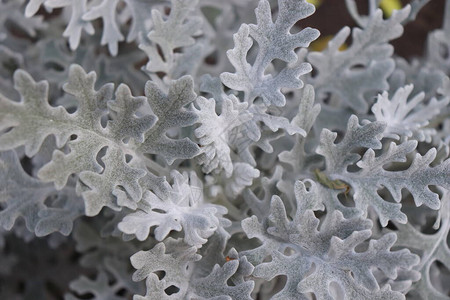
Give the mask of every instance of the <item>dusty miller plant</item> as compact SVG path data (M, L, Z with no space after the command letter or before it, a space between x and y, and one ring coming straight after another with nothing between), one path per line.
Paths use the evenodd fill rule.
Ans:
M450 299L450 150L450 1L447 1L442 28L429 33L424 56L408 61L395 55L390 42L403 34L403 26L414 19L427 0L416 0L384 18L377 0L368 0L368 14L359 13L357 0L344 1L358 27L340 29L321 52L308 48L319 36L318 30L304 26L316 7L304 0L153 0L0 0L0 263L0 299L94 299L98 300L205 299Z

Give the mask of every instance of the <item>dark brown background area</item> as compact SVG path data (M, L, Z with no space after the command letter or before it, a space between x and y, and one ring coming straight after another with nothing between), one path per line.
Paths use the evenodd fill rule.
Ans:
M409 59L415 56L421 56L424 54L426 38L429 32L435 29L442 27L442 23L445 3L445 0L432 0L424 6L417 16L416 20L406 25L403 35L392 42L396 54ZM323 0L322 5L319 6L314 14L306 19L302 25L316 28L321 31L321 36L334 35L344 26L354 27L358 25L353 20L347 10L344 0ZM361 12L367 11L367 0L357 0ZM405 5L411 1L403 0L401 4Z

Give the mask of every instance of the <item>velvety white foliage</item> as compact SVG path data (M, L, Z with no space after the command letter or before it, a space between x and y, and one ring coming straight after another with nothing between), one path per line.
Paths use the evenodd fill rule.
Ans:
M217 231L203 248L200 255L196 253L195 247L189 247L180 240L167 239L165 243L160 243L148 251L141 251L131 256L131 262L137 270L132 277L137 281L147 279L147 294L143 296L135 295L134 300L148 300L157 297L164 299L199 299L250 300L250 294L255 284L251 281L244 280L245 276L249 276L253 270L253 266L244 258L238 258L238 253L232 248L227 255L228 260L223 257L223 253L226 240L230 237L223 231ZM166 292L166 288L172 285L180 290L176 293L169 296ZM160 281L154 272L163 270L165 275ZM224 263L221 267L218 262Z
M255 10L257 19L257 25L249 25L243 24L234 36L235 48L226 52L237 73L221 73L221 80L228 87L245 92L245 100L251 104L257 97L261 97L266 105L284 106L286 99L279 89L284 88L300 88L304 84L298 77L311 71L310 65L299 62L293 49L300 47L307 47L312 41L318 37L318 30L307 28L295 34L290 33L291 27L298 21L314 13L314 6L304 1L284 0L279 2L279 13L275 23L273 22L268 1L260 1L258 8ZM284 60L288 64L277 76L265 75L266 70L274 59ZM253 45L252 37L258 44L258 53L254 63L250 65L246 59L247 53Z
M83 16L87 10L86 6L87 4L87 0L46 0L45 5L52 9L55 8L61 8L70 7L70 19L66 28L64 32L63 31L63 36L69 39L69 44L72 50L76 49L80 42L82 31L86 31L90 35L94 34L94 27L90 22L83 20Z
M198 154L198 146L188 138L180 139L175 139L167 137L167 132L169 129L189 126L194 124L197 120L196 114L186 109L185 106L191 103L196 99L196 95L193 89L193 79L189 76L184 76L169 85L169 90L167 94L163 92L159 86L153 82L148 81L145 86L145 94L154 114L158 117L158 123L144 134L145 139L138 149L145 153L159 154L164 157L170 165L176 158L190 158Z
M129 122L126 117L133 115L136 107L132 105L121 108L129 110L111 121L105 129L100 125L100 118L105 113L107 106L107 100L111 98L112 86L108 85L98 92L94 91L95 73L86 74L80 67L74 66L69 74L69 81L64 87L65 91L77 97L79 104L77 112L72 115L66 115L61 119L65 119L69 128L74 122L80 130L69 130L63 140L58 142L62 144L67 142L68 134L76 134L76 139L69 142L71 152L67 155L60 151L54 152L52 161L40 170L39 177L46 181L54 181L58 189L64 186L70 174L80 173L80 180L92 189L84 192L84 198L87 203L86 208L88 215L96 215L104 205L119 208L115 202L114 194L120 191L110 193L116 184L110 182L116 180L117 185L121 185L127 189L132 199L139 201L142 193L137 180L145 175L144 170L137 170L126 164L123 150L121 148L121 140L130 136L120 131L120 126L115 126L115 122ZM115 109L132 101L131 94L128 88L124 85L117 88ZM98 153L104 146L109 148L102 160L105 164L104 171L101 175L97 173L102 169L94 157L85 156L85 160L80 160L81 153ZM146 118L133 123L132 118L130 124L136 124L141 123L140 130L130 134L142 140L141 134L153 124L151 117ZM123 176L121 179L114 177L118 169ZM145 101L141 98L134 101L139 101L137 107ZM103 136L103 141L99 139L99 134ZM111 141L116 141L114 147ZM48 122L54 122L51 118Z
M78 49L83 31L93 36L95 30L92 21L100 17L103 22L103 29L101 41L101 45L108 45L109 52L115 57L118 53L118 44L125 39L120 28L122 24L128 21L128 17L124 19L118 12L124 11L122 0L104 0L100 1L74 0L29 0L25 10L25 15L28 19L27 23L36 22L37 17L33 17L42 5L48 10L56 8L63 8L65 13L70 14L69 21L65 30L62 35L69 39L69 43L72 50ZM156 4L138 0L123 0L126 4L126 9L128 9L131 21L131 25L128 33L127 40L129 42L136 40L139 36L149 29L149 25L147 19L150 15L151 9L148 8L148 4Z
M385 128L384 124L379 122L367 123L361 127L358 123L358 119L354 115L349 121L346 135L340 143L334 144L337 135L327 130L322 131L320 145L316 152L325 157L327 173L332 180L338 179L348 183L350 188L354 191L353 197L357 208L367 213L368 206L373 207L378 214L382 225L386 227L388 220L394 220L403 223L407 222L406 215L400 211L401 204L385 201L376 191L382 186L386 187L396 202L400 202L402 198L401 193L402 188L406 188L412 195L417 206L424 204L433 209L438 209L440 204L438 195L429 189L428 185L436 185L449 188L450 163L448 159L432 169L429 165L435 160L436 152L434 148L430 150L423 156L417 153L408 169L401 171L387 171L384 166L397 162L405 162L407 154L413 151L417 145L417 141L408 141L398 145L391 143L382 155L376 156L373 149L380 148L381 144L379 140ZM370 148L364 153L362 158L352 150L358 147ZM362 170L355 172L348 172L347 167L355 163Z
M144 279L156 271L162 270L166 273L164 280L167 286L171 284L176 284L176 287L180 289L181 294L186 293L188 287L187 284L187 280L192 272L192 268L188 268L188 265L201 259L200 255L196 254L196 248L193 246L188 246L179 240L168 239L166 242L171 247L168 252L165 243L160 243L150 250L146 251L141 251L135 254L131 258L131 263L137 270L133 275L133 280L139 281Z
M273 153L273 148L271 143L274 143L277 139L281 138L284 132L288 133L290 135L306 135L305 131L299 127L283 115L278 115L280 111L266 106L265 104L252 104L247 110L242 113L244 118L249 118L249 120L234 129L230 136L230 140L231 144L241 159L248 164L255 166L256 164L250 149L255 146L267 153Z
M208 173L214 170L216 172L224 169L226 177L230 177L233 171L233 166L229 146L231 133L234 129L250 119L251 115L246 112L247 103L240 103L238 99L232 95L222 100L220 114L216 114L216 104L214 99L208 99L200 97L195 101L200 109L193 108L199 118L198 121L201 125L194 131L196 137L199 141L201 148L201 153L198 159L200 164L203 165L203 172Z
M398 89L392 97L392 99L388 99L388 93L384 92L378 96L377 101L371 109L374 114L377 121L385 122L387 126L384 132L384 136L397 139L401 136L410 138L413 137L419 141L431 142L431 138L437 131L433 128L425 128L429 123L437 115L448 105L450 98L446 97L438 101L436 98L430 99L429 103L421 105L425 97L424 93L418 94L408 101L408 98L413 89L413 85L408 85L403 88Z
M152 73L163 72L171 79L176 79L187 73L191 75L197 59L202 58L203 46L199 44L194 46L195 42L194 36L198 36L201 32L202 19L198 16L192 14L199 0L171 0L172 5L170 13L165 21L161 12L157 9L152 10L152 17L153 25L151 31L147 34L148 41L144 40L139 47L149 56L149 61L146 65L145 70ZM183 53L175 53L175 49L185 48L191 46L190 50L194 51L189 58L189 48Z
M23 94L22 102L18 102L7 99L6 97L0 96L1 114L1 128L4 129L12 126L16 127L11 131L2 135L0 138L2 150L12 149L19 146L25 145L25 152L28 156L32 156L37 153L45 137L53 133L57 133L57 145L60 146L68 139L70 133L66 131L62 131L57 132L57 128L44 128L45 125L38 121L32 120L41 114L47 118L40 117L42 121L51 117L55 118L63 118L68 116L62 107L58 108L54 108L49 105L46 98L48 93L48 84L44 82L36 83L28 74L23 71L17 71L14 76L15 88ZM19 123L20 116L24 119ZM42 128L38 125L41 124ZM26 111L28 111L28 117Z
M100 300L124 300L129 298L129 294L119 295L120 290L137 290L136 285L129 277L123 277L128 274L123 270L128 266L122 264L118 264L113 260L107 260L108 264L105 270L100 270L95 280L92 280L84 276L78 278L70 283L70 288L74 291L83 298L79 298L71 294L67 294L64 299L67 300L91 299ZM87 295L94 295L91 297L87 298Z
M433 234L424 234L410 224L398 224L400 231L397 244L404 247L409 247L415 249L420 250L421 259L420 264L413 268L421 273L421 280L412 286L412 295L418 295L417 299L421 299L432 300L430 299L446 300L450 299L450 297L442 292L442 290L449 291L447 283L448 281L448 274L436 275L433 274L433 265L437 260L444 265L447 269L450 268L450 249L447 241L449 237L450 227L450 220L448 217L450 209L449 204L450 200L448 191L444 191L442 199L442 213L440 217L440 223L437 224L439 230ZM439 287L441 291L437 290L436 287Z
M389 172L383 169L383 165L388 163L405 161L406 153L412 151L416 146L416 142L406 142L397 146L395 143L391 143L386 151L376 158L374 150L368 149L357 165L363 170L354 174L361 179L364 178L379 185L385 186L397 202L401 200L401 189L406 188L412 195L417 206L424 204L433 209L438 209L440 206L438 195L429 189L428 185L436 185L448 188L450 161L446 160L441 164L432 168L429 166L434 160L436 156L436 149L431 149L423 156L417 153L409 168L403 171ZM384 217L380 216L380 220L383 225L387 223ZM398 221L405 222L402 216ZM370 203L376 202L372 200Z
M279 193L278 186L281 181L283 170L282 166L277 166L272 175L272 177L265 177L261 178L261 182L262 190L257 194L250 189L245 189L243 192L243 196L244 200L251 211L253 215L257 216L258 218L262 218L267 216L269 210L271 199L273 195Z
M102 18L104 30L103 29L101 43L103 45L108 44L108 48L111 55L116 56L118 52L118 42L123 41L124 37L121 33L115 20L115 14L119 0L104 0L99 4L92 8L82 16L82 19L86 21L91 21L98 18Z
M132 280L132 272L129 257L136 252L139 247L131 242L125 244L121 238L109 236L101 236L95 227L83 221L76 224L73 237L76 242L76 247L78 252L81 256L80 263L84 268L94 269L98 272L91 272L78 277L74 277L70 284L71 293L65 294L65 299L109 299L113 297L118 297L118 299L130 299L132 294L141 293L145 290L143 286L137 283Z
M146 192L139 205L139 210L126 216L118 226L121 231L128 234L135 234L137 238L142 241L147 239L152 227L156 226L154 233L156 240L161 241L166 238L170 231L184 231L184 242L190 245L199 247L206 242L208 238L220 227L230 225L229 221L222 216L227 213L227 209L218 205L206 203L204 199L202 183L194 173L188 174L181 174L175 171L171 175L174 181L173 186L168 188L163 192L158 193Z
M386 4L389 5L395 6L396 2L384 2L383 4L381 0L371 0L367 1L368 3L368 16L361 15L358 9L358 4L362 3L354 0L345 0L345 3L349 12L353 19L357 22L360 27L366 27L368 19L374 15L376 11L376 9L384 4L384 8L386 9ZM403 21L404 24L415 20L417 14L423 6L427 4L431 0L414 0L408 3L411 7L411 9L408 18Z
M228 281L237 271L240 265L240 261L236 258L226 263L221 267L216 264L208 276L200 279L196 282L195 287L198 292L195 293L199 296L193 298L204 300L211 299L219 299L230 300L234 299L239 300L251 300L250 293L253 287L253 282L249 281L238 283L233 283L233 285L229 285Z
M338 135L325 128L321 133L320 138L320 145L317 147L316 152L324 157L326 165L327 171L332 172L340 173L345 171L348 165L355 163L361 156L351 151L358 147L361 147L375 149L380 149L382 145L380 141L386 125L381 122L369 122L361 126L357 117L354 114L348 121L346 134L342 140L338 144L333 143Z
M131 278L131 272L128 267L130 256L143 246L145 245L142 244L138 246L130 242L125 244L122 238L109 235L102 236L95 226L86 222L80 222L75 226L73 234L74 239L76 242L76 250L81 254L80 265L86 268L95 268L99 270L106 270L116 277L126 278L122 275L119 276L114 273L111 267L113 267L116 271L120 270L125 271L130 275L127 279ZM151 242L144 246L153 246L157 243Z
M261 241L262 245L254 249L243 252L252 264L256 265L253 275L270 280L276 276L283 275L287 276L286 284L283 289L272 297L272 299L308 299L304 293L312 292L319 299L332 299L335 292L343 298L362 299L404 299L400 293L391 291L389 285L380 288L371 270L373 266L380 269L390 278L396 279L398 270L409 269L418 262L418 257L407 250L389 251L397 239L395 234L388 234L377 240L370 240L367 250L360 252L355 252L355 247L371 237L371 222L360 218L344 219L341 213L337 211L330 215L324 220L319 228L319 221L314 215L313 210L317 210L321 205L315 190L307 191L304 184L298 181L296 194L297 210L290 220L282 200L276 196L272 198L269 215L260 221L254 216L242 221L243 228L249 238L257 238ZM337 291L330 284L335 282L339 287ZM263 262L268 256L272 257L270 262ZM348 271L352 271L352 277Z
M450 9L447 4L445 11L445 16L443 22L442 28L434 31L429 34L427 46L427 62L433 67L443 71L448 74L450 70L450 60L448 56L443 49L449 49L450 43L450 39L449 35L450 31L450 23L448 19Z
M234 166L233 173L230 179L226 181L225 186L225 193L231 198L237 197L245 188L252 185L254 179L259 177L260 171L247 163L235 163Z
M227 1L203 0L199 1L199 9L204 13L205 19L202 24L202 30L205 38L209 41L207 45L204 49L209 54L205 61L208 60L208 63L204 63L199 66L199 74L218 76L225 71L231 70L231 65L226 55L226 51L233 47L232 35L237 31L241 23L248 23L254 20L254 9L259 1L251 0ZM213 61L209 60L211 57Z
M3 95L10 98L14 97L15 93L12 82L11 77L16 67L23 66L23 57L18 53L16 53L6 46L0 44L0 63L3 67L0 70L0 88Z
M14 151L7 151L0 154L0 202L2 209L0 212L0 223L1 227L7 230L11 230L18 217L22 217L25 221L26 228L38 236L44 236L57 231L66 236L71 233L74 220L83 215L84 208L80 198L75 195L74 187L67 186L65 189L59 192L55 191L51 184L45 183L30 176L23 170L17 155ZM47 201L53 197L55 197L53 201Z
M317 71L317 75L310 79L310 83L314 86L317 99L323 99L328 92L336 95L356 112L365 112L369 109L364 94L369 91L375 91L389 88L386 80L394 68L394 61L390 58L394 49L387 42L400 36L403 32L402 22L409 14L410 10L408 6L399 11L395 11L389 19L384 21L381 10L377 10L363 29L355 28L352 35L352 45L347 49L342 51L338 50L351 33L350 28L346 27L340 30L328 44L328 48L322 52L313 52L308 55L308 60Z
M48 86L46 82L35 83L29 75L22 71L17 71L15 75L16 88L23 96L22 102L15 102L4 97L0 97L1 117L1 128L13 127L12 130L0 136L1 149L10 149L23 145L28 156L35 155L46 137L53 134L56 139L56 146L61 147L67 143L71 152L67 154L57 149L53 154L52 160L40 169L38 175L43 181L53 181L57 189L63 188L71 174L78 174L80 181L78 187L85 200L87 215L97 215L104 205L119 211L123 205L134 208L143 195L138 180L147 174L143 166L135 167L126 161L125 155L130 155L136 159L142 160L140 153L159 153L171 163L175 158L190 157L197 152L198 147L187 138L179 140L166 137L166 131L172 127L192 125L197 117L182 108L196 98L194 92L184 93L185 89L192 88L192 81L187 77L182 78L171 86L167 97L154 85L147 83L146 93L155 115L159 118L155 126L155 116L147 115L139 118L135 117L136 112L144 103L145 97L133 97L128 87L121 84L116 91L116 99L112 102L113 85L107 84L98 91L94 89L96 78L95 73L86 74L81 67L74 65L70 70L68 83L64 85L65 92L75 96L79 104L75 114L70 114L62 107L52 107L47 103ZM104 128L101 124L101 118L108 112L111 119ZM102 149L107 149L101 160L106 166L101 166L96 158ZM128 142L131 137L137 144L136 146ZM170 108L170 113L164 113ZM69 140L70 135L75 138Z
M389 43L401 35L404 27L429 0L412 0L408 6L382 17L381 0L326 2L317 5L345 5L359 28L332 28L335 35L310 46L320 33L307 24L326 21L322 17L308 18L315 10L310 0L0 0L0 299L65 300L88 299L122 300L184 299L188 300L351 299L449 299L450 265L449 236L450 142L450 60L450 0L445 8L442 28L429 33L424 56L411 59L400 56Z
M297 114L292 121L292 123L308 132L310 131L320 111L320 104L314 104L315 95L314 88L310 85L306 85L303 89ZM296 140L294 145L290 151L283 151L279 156L280 161L285 163L290 164L296 174L302 172L304 166L308 163L308 159L310 159L310 155L307 154L305 150L306 137L301 135L296 135Z
M236 117L240 120L247 119L242 125L231 128L216 136L225 136L229 143L230 149L234 149L240 160L255 167L256 163L253 158L250 150L254 145L269 153L274 152L271 143L280 138L283 130L290 135L296 134L305 135L305 131L277 110L274 106L284 106L286 100L280 88L297 88L303 85L297 76L310 71L308 64L301 63L294 51L298 47L304 47L317 37L317 32L309 27L294 35L289 32L295 22L307 16L313 12L314 7L302 1L280 1L280 12L275 23L265 24L270 13L270 6L268 2L262 1L256 11L258 25L249 25L243 24L234 37L235 43L235 48L227 52L231 62L236 69L236 73L223 73L220 77L223 83L231 88L244 91L243 103L248 103L248 107L245 111L243 105L240 114ZM229 97L225 94L219 81L207 75L203 77L201 89L211 94L217 102L216 110L221 111L223 103ZM287 63L286 67L281 70L276 77L263 74L272 67L272 61L276 59L281 59ZM254 66L247 63L247 52L251 47L253 37L259 46ZM206 154L203 158L210 162L214 153L210 148L205 150ZM231 166L228 159L228 155L223 155L225 163L228 167L227 176L230 175ZM259 82L264 89L263 91L251 82ZM215 159L211 167L217 168L219 162ZM278 83L291 81L291 84L278 86ZM256 98L262 96L263 102L253 102ZM276 41L281 41L283 37L287 40L284 45L280 42L272 43ZM242 85L249 87L244 89L236 87ZM225 146L223 151L229 152ZM212 168L205 169L208 173Z
M389 93L395 93L398 89L403 88L407 85L412 84L413 88L410 94L410 97L417 95L419 93L423 92L426 100L436 97L436 93L439 88L441 88L446 77L441 70L435 68L418 59L414 59L410 62L400 58L395 59L396 66L395 70L389 79L389 84L390 86ZM444 96L446 94L440 94Z
M40 7L46 0L30 0L27 5L25 11L25 15L26 17L30 17L36 14Z
M43 21L43 16L37 16L30 18L26 18L23 14L21 10L22 5L26 1L22 0L7 1L3 0L0 3L0 41L5 40L8 34L5 26L8 21L12 22L19 28L30 36L35 37L38 31L46 28L46 25Z

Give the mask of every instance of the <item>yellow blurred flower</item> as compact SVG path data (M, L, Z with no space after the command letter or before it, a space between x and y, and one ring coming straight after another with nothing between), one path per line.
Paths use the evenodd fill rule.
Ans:
M318 39L314 41L310 44L309 49L311 51L315 51L320 52L324 50L328 45L328 43L333 37L332 35L328 35L328 36L319 37ZM339 47L339 50L342 51L346 49L347 49L347 45L345 43Z
M322 4L323 0L305 0L308 2L312 4L316 7L320 6Z
M401 0L381 0L380 5L380 7L383 11L386 17L390 17L392 14L393 10L398 10L402 8L402 5Z

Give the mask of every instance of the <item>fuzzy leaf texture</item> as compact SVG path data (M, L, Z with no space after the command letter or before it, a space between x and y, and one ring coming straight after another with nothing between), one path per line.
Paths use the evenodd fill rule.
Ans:
M377 10L364 29L354 28L352 35L353 44L348 49L341 51L339 49L350 34L350 28L346 27L340 30L328 44L327 49L322 52L313 52L308 55L308 60L316 70L318 74L312 78L311 84L315 87L318 99L323 99L327 92L335 94L356 112L367 112L368 104L364 97L365 92L389 88L386 80L394 68L394 61L390 58L394 49L387 42L400 36L403 32L402 22L408 15L410 10L408 6L399 11L395 11L389 19L383 21L382 10Z
M367 251L355 253L354 249L357 245L362 243L371 236L371 222L360 218L344 219L340 212L335 212L323 220L319 230L319 220L314 216L311 204L319 201L315 183L308 192L303 182L299 181L296 185L297 212L292 216L292 221L288 218L286 210L282 200L276 196L272 198L269 215L260 223L255 216L242 221L243 228L249 238L258 238L263 245L244 253L252 264L256 265L253 275L269 280L279 275L287 275L287 282L283 289L271 299L307 299L305 293L311 292L319 299L333 299L333 293L341 292L343 297L354 299L403 299L401 294L390 290L389 285L381 288L371 270L372 266L379 268L390 278L395 279L398 269L409 268L419 262L418 257L407 250L389 251L396 240L395 234L384 235L380 240L370 240ZM337 292L331 285L331 281L340 285ZM268 255L272 258L271 262L263 262ZM309 271L314 264L313 273ZM348 271L353 272L353 278Z
M166 74L168 78L175 79L186 73L191 73L195 70L197 61L202 58L205 46L200 43L196 43L195 37L201 34L202 24L203 20L198 16L195 15L195 9L198 4L198 0L171 0L172 5L170 13L165 20L161 11L154 9L151 17L153 24L151 31L147 34L147 38L142 41L140 47L147 55L150 61L145 65L145 70L150 73L162 72ZM174 51L180 48L184 50L182 53ZM190 54L194 51L195 55Z
M231 249L228 254L228 260L223 258L224 242L230 237L222 231L218 231L204 247L203 256L195 253L195 247L190 247L179 240L167 239L165 243L160 243L148 251L141 251L131 256L131 262L137 270L133 276L133 280L147 280L147 294L143 296L135 296L134 299L145 300L153 299L157 296L163 299L179 299L180 297L188 299L221 299L228 300L235 299L244 300L251 299L250 293L255 284L251 281L244 281L243 277L251 274L253 267L245 258L238 259L236 250ZM180 290L175 294L167 295L164 290L173 285ZM164 270L165 274L164 278L160 279L154 273L159 270ZM225 263L221 266L217 263L217 259Z
M422 93L415 95L411 100L407 101L413 89L413 85L409 85L402 88L398 88L390 101L386 92L378 96L377 102L372 107L372 112L374 113L376 120L385 122L387 125L384 135L391 138L398 139L402 136L413 137L419 141L425 141L430 142L432 137L437 132L433 129L427 129L426 125L447 106L450 100L448 97L438 101L435 97L426 106L419 106L420 103L424 101L425 95Z
M215 109L216 105L213 99L206 99L202 97L198 98L196 102L200 109L194 109L199 117L200 126L195 130L195 134L202 148L202 153L199 159L205 173L209 173L213 170L217 171L224 169L226 176L230 177L233 171L233 167L229 144L232 130L247 121L251 119L251 115L245 111L246 103L240 103L236 97L229 96L230 98L223 99L221 106L221 111L220 116L216 114Z
M107 45L111 55L115 56L118 54L119 42L123 41L124 37L121 31L121 25L129 20L132 22L128 32L127 38L127 42L133 41L150 29L147 19L151 17L151 10L147 3L137 0L125 0L126 9L120 0L89 1L83 0L79 1L75 0L29 0L25 8L26 23L36 22L36 15L42 5L48 11L55 9L63 9L64 13L70 14L70 19L62 35L64 37L69 39L70 48L73 50L77 49L82 41L82 33L85 32L90 35L95 34L95 28L91 21L101 18L103 22L101 41L101 45ZM129 16L120 16L123 11L129 9Z
M261 300L278 299L357 300L361 299L450 300L450 55L450 0L381 1L251 0L0 0L0 299L49 300L124 300ZM338 15L346 7L355 27L336 26L347 17ZM323 28L322 36L312 27ZM397 10L387 9L395 2Z
M194 100L195 94L189 91L192 87L191 81L186 77L179 80L169 92L169 97L178 97L176 102L166 98L164 109L172 108L169 114L163 115L163 102L156 101L166 97L155 86L147 85L148 100L153 106L156 116L160 117L157 123L154 115L147 115L140 118L135 116L136 112L144 103L145 97L133 97L128 87L122 84L118 87L115 94L116 99L112 101L113 85L109 83L96 91L94 87L96 76L93 72L86 74L80 66L72 65L69 75L69 81L64 86L65 92L74 96L79 104L76 113L70 114L62 107L52 107L47 103L48 85L45 81L37 83L25 72L17 71L15 75L16 88L22 95L22 102L15 102L4 97L0 98L2 109L1 128L14 128L0 137L1 149L7 150L24 145L26 154L31 157L36 154L45 138L50 135L54 135L59 149L66 144L71 151L67 154L57 149L53 154L52 160L40 169L38 175L42 180L54 182L57 189L63 188L71 174L78 174L86 205L86 214L92 216L98 214L104 205L119 211L123 203L134 208L143 195L138 181L148 173L142 166L136 168L127 163L125 157L126 153L138 159L145 153L159 153L171 162L177 158L193 157L199 148L188 139L177 140L166 137L165 131L176 126L186 126L195 122L196 116L188 112L184 112L182 107ZM95 157L106 148L102 161L106 167L101 166ZM109 112L110 119L104 128L101 123L101 118ZM137 145L132 145L129 139L136 141Z
M261 1L256 11L257 25L249 25L243 24L234 36L235 48L226 52L236 71L235 73L222 73L221 80L227 86L236 90L244 91L246 101L251 104L256 97L261 97L267 105L284 106L286 100L280 89L285 87L294 88L299 88L303 86L303 82L298 77L311 71L310 65L298 62L294 49L300 47L307 47L312 41L318 37L318 31L307 27L295 35L289 32L292 26L298 21L314 13L314 6L306 1L288 0L282 0L279 4L279 14L275 22L273 22L268 1ZM285 61L288 65L275 77L263 74L274 58ZM247 52L253 45L252 37L258 44L259 48L257 56L253 65L249 64L246 59Z
M172 187L168 187L164 192L155 194L147 192L140 204L140 210L134 213L127 215L122 222L118 224L119 229L128 234L135 234L137 238L142 241L147 239L149 235L151 227L156 226L154 233L157 240L161 241L166 238L170 231L179 231L183 230L185 234L184 241L190 245L199 246L206 243L208 237L211 236L218 227L230 225L229 220L222 218L228 211L222 206L205 203L203 196L203 188L201 183L194 173L190 174L181 174L175 171L171 174L174 179L174 183Z
M0 194L0 202L2 210L0 212L0 225L7 230L11 230L18 217L24 218L27 229L39 236L44 236L57 231L61 232L64 235L68 235L72 230L74 220L83 215L84 208L80 199L75 194L74 187L69 186L58 192L53 188L51 184L42 182L26 174L21 165L16 153L13 151L7 151L0 154L1 177ZM58 197L50 204L47 200L54 196Z
M431 149L423 156L417 153L408 169L401 171L387 171L383 166L397 162L405 162L407 154L413 151L417 145L417 141L407 141L400 144L391 143L381 155L376 156L374 149L379 149L381 145L380 140L385 129L385 124L378 122L367 122L364 126L359 125L357 117L352 116L349 121L344 139L339 144L333 144L337 135L326 129L322 131L320 144L316 152L324 157L326 162L326 170L332 180L338 179L347 183L354 192L354 200L357 208L367 213L368 206L372 206L379 215L381 224L385 227L390 219L403 223L407 222L406 215L400 211L401 206L400 202L402 198L401 189L406 188L412 195L417 206L424 204L433 209L439 209L440 203L438 195L429 189L428 185L437 185L449 189L450 171L450 160L446 160L436 167L429 166L436 157L436 149ZM396 203L389 202L382 198L376 191L382 186L388 189ZM369 148L362 157L352 151L358 147ZM347 167L355 163L362 170L355 172L348 172Z

